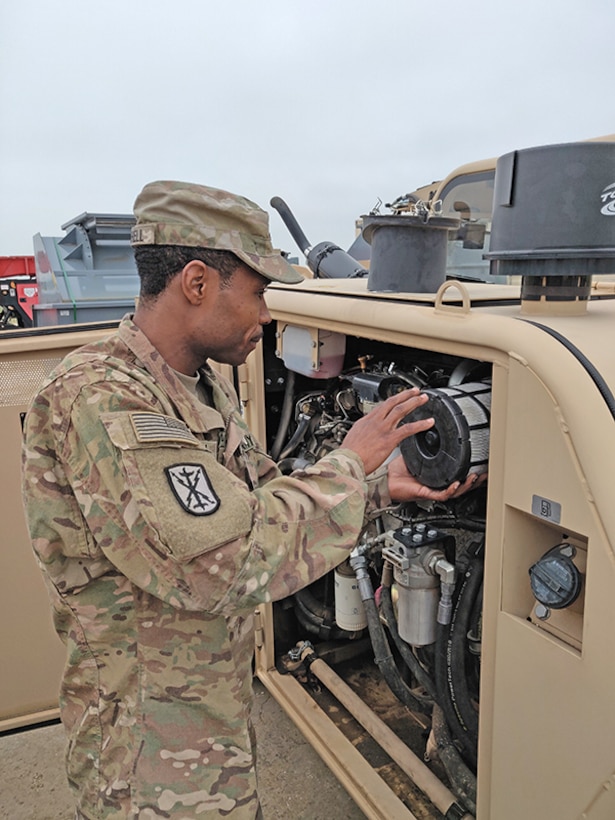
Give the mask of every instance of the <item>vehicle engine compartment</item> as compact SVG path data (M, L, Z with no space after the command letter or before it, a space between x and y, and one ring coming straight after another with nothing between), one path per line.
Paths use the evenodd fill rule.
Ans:
M468 816L475 814L482 618L482 596L487 484L481 480L475 489L445 502L415 501L381 509L366 524L351 557L330 574L273 607L276 669L299 679L321 705L383 773L417 817ZM428 486L442 488L473 473L486 473L488 464L491 364L368 340L346 337L343 358L332 377L315 376L286 369L268 327L264 343L265 359L268 450L284 473L309 465L340 445L352 423L390 395L412 386L428 392L431 400L417 411L436 419L434 428L404 441L400 449L409 470ZM399 738L425 766L452 791L458 801L451 806L426 799L412 783L404 786L398 770L373 746L372 739L330 697L322 674L313 671L321 659L335 669L359 700L394 732L393 747ZM386 739L383 748L391 756Z

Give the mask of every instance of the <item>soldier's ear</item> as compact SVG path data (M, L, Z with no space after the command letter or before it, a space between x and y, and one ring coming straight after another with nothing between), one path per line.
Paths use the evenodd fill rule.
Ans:
M216 272L204 263L198 260L193 260L186 265L179 274L182 291L185 297L191 304L196 305L201 304L207 296L208 287L211 288L213 276Z

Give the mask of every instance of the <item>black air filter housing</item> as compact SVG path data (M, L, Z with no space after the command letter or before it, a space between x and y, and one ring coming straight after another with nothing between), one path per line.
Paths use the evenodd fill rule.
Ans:
M430 397L426 404L422 405L404 419L404 423L433 417L435 422L431 429L406 438L401 443L400 448L407 470L425 485L438 489L446 488L455 481L463 481L469 474L486 472L488 464L490 411L491 407L491 385L487 383L464 383L441 388L430 388L422 391Z
M491 260L490 273L496 275L521 275L525 277L543 277L586 276L615 273L615 142L584 142L544 146L515 151L499 158L496 169L490 250L486 257Z

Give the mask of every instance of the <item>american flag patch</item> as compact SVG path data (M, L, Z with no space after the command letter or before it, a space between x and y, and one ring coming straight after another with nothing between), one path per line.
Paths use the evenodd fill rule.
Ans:
M145 442L168 441L197 443L198 441L184 422L176 418L153 413L132 413L130 416L135 433L139 442Z

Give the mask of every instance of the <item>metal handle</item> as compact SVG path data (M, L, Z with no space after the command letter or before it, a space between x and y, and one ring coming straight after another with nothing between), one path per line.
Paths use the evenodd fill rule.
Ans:
M456 280L450 280L443 283L439 288L436 295L434 307L436 312L447 313L456 313L466 315L470 313L471 305L469 293L466 287L460 282ZM461 295L462 301L462 306L456 306L444 303L443 298L446 291L453 287L457 289Z

